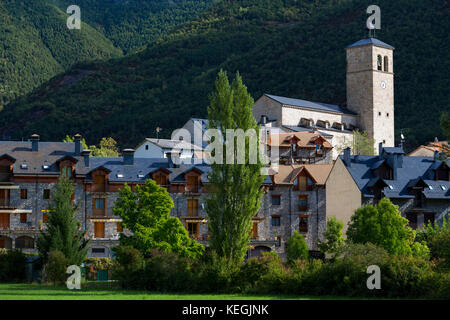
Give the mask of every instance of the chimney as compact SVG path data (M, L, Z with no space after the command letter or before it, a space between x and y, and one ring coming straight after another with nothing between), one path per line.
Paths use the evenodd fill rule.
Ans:
M81 154L84 160L85 167L89 167L90 165L90 153L91 151L87 149L86 149L82 151Z
M380 142L378 148L379 158L382 159L383 144L384 143Z
M39 150L39 144L40 136L37 134L33 134L32 136L31 134L31 139L30 139L32 143L32 152L38 152Z
M439 160L439 151L435 150L434 153L434 159L435 161Z
M351 151L350 147L348 147L344 149L344 162L347 167L351 167Z
M134 163L134 154L135 150L133 149L124 149L123 152L123 164L126 165L133 165Z
M166 153L168 160L169 169L170 168L176 168L180 163L180 153L174 152L169 152L167 153Z
M82 137L80 134L76 134L74 137L75 145L75 156L80 156L81 154L81 149L82 145L81 141Z

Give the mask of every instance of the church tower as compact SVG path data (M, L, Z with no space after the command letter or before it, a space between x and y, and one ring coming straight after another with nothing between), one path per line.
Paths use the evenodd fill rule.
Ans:
M358 114L358 125L360 129L367 132L369 138L375 140L374 150L378 152L378 145L381 141L385 147L394 147L394 88L393 65L393 47L375 38L367 38L346 47L347 71L346 75L347 97L347 105L348 109Z

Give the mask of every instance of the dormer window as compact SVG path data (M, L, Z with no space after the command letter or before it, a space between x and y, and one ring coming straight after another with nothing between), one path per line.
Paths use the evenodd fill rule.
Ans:
M48 165L43 165L43 169L45 170L49 170L50 166Z
M72 167L66 166L65 166L61 168L61 175L62 177L71 178L72 176Z
M27 170L25 169L28 169L28 165L26 164L21 164L20 168L21 166L21 169Z

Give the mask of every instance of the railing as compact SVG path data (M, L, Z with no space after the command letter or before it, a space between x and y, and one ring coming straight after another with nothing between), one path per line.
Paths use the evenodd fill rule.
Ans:
M185 190L186 193L200 193L200 191L201 189L199 185L186 185Z

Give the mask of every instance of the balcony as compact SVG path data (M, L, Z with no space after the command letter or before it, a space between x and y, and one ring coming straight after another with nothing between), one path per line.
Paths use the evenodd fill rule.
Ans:
M19 205L19 201L12 200L8 199L1 199L0 197L0 208L5 209L14 209L18 207Z
M196 194L201 193L201 189L200 185L186 185L185 189L185 193Z

